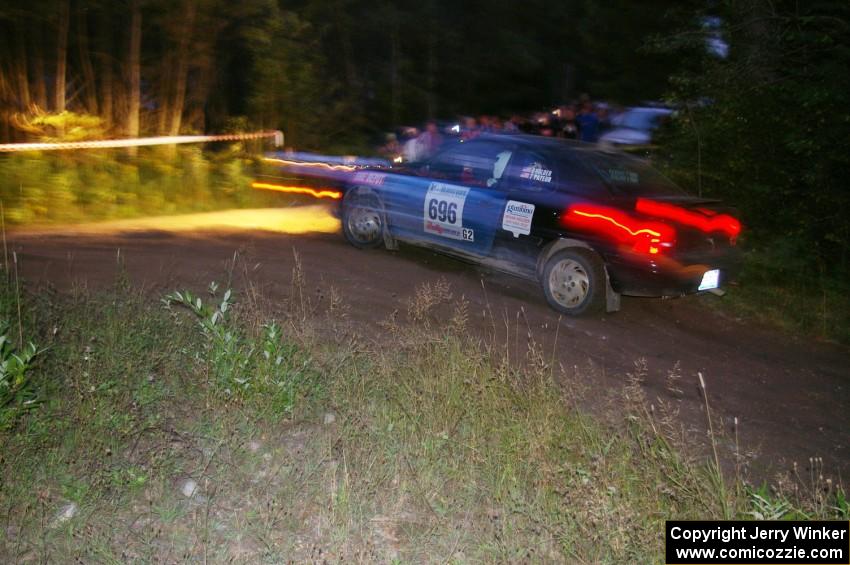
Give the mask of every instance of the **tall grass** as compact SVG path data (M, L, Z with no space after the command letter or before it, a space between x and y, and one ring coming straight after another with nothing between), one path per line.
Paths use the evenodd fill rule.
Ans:
M65 296L29 295L23 331L50 347L30 375L42 402L0 435L0 517L0 559L9 563L30 560L271 562L332 560L398 562L522 561L612 563L662 561L664 519L849 517L843 490L817 473L758 491L745 485L742 476L719 477L720 465L689 452L670 411L648 404L643 385L645 366L638 362L610 412L594 415L581 408L582 372L563 374L531 339L523 347L469 335L466 304L443 282L422 285L413 293L408 311L385 321L381 340L366 340L346 321L345 306L332 288L327 303L298 290L310 274L296 270L290 299L281 304L268 304L250 287L241 293L211 288L208 296L186 290L168 296L170 308L121 284L113 292ZM507 336L526 335L508 323Z

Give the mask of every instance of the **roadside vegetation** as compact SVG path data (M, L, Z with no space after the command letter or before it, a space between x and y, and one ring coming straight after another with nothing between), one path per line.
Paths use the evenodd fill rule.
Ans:
M105 220L150 215L163 215L235 208L273 206L285 201L280 196L253 190L249 185L261 168L256 157L248 155L238 143L217 152L205 152L196 147L140 148L134 157L118 150L95 150L84 152L53 152L4 155L0 160L0 196L6 225L37 225Z
M800 333L850 344L850 193L846 188L846 171L850 170L850 157L844 147L850 134L850 76L835 71L850 64L847 3L829 1L807 4L761 1L708 5L690 27L656 35L649 50L679 55L680 67L671 77L668 98L679 109L678 117L662 138L658 159L674 179L701 196L716 197L739 209L745 230L741 243L748 256L740 287L729 294L734 310L756 315ZM724 57L704 46L720 37L729 49Z
M15 284L2 286L2 430L0 434L0 559L6 562L73 560L89 562L206 560L268 562L337 559L392 562L553 561L601 563L662 562L664 519L811 517L849 519L844 490L817 473L786 477L769 487L749 487L741 461L710 434L713 456L705 459L691 447L674 413L647 401L641 383L645 370L639 361L622 390L612 392L610 413L590 414L582 409L583 372L551 365L551 355L526 338L507 345L468 337L466 302L441 281L418 286L407 309L382 323L380 342L367 339L347 324L346 304L332 287L321 301L305 290L306 281L296 256L289 303L269 305L247 280L238 293L214 284L207 289L176 290L161 298L142 294L119 279L109 292L57 295L42 287L20 295Z

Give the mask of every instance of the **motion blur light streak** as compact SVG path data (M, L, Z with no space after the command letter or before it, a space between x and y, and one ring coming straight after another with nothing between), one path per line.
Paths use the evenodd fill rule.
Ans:
M238 134L205 135L189 136L166 136L138 138L46 143L30 143L0 144L0 152L42 151L53 150L68 150L134 147L222 141L236 141L266 138L273 137L277 146L282 145L283 141L283 133L278 131Z
M601 234L623 243L628 243L633 246L633 250L642 253L656 254L660 253L662 247L671 248L675 239L675 231L671 227L661 223L641 221L617 210L599 206L583 205L570 207L562 217L562 223L568 227L585 231Z
M343 196L340 191L329 189L315 189L307 187L297 186L287 186L267 183L253 182L252 187L256 189L270 190L288 193L303 194L307 194L319 199L324 198L339 199Z
M715 214L707 210L702 213L690 211L675 205L639 198L636 205L636 211L656 217L675 221L685 225L697 228L706 233L717 232L722 232L728 235L733 241L740 234L741 228L740 222L732 216L725 214Z
M191 236L200 238L207 237L204 232L256 230L289 234L326 233L337 233L340 228L339 220L333 216L328 206L321 204L283 208L255 209L239 209L202 213L152 217L110 221L64 226L52 226L15 230L19 233L34 235L57 233L68 234L103 234L137 232L199 232Z
M281 159L267 157L262 160L269 162L292 166L321 168L331 170L338 170L351 171L356 169L358 167L346 165L336 165L319 162L315 162L297 161Z

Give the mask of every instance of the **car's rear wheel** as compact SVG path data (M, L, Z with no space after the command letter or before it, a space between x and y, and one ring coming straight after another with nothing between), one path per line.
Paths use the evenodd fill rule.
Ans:
M384 245L385 216L382 204L378 196L368 188L357 187L350 190L346 193L342 203L342 221L343 233L349 243L358 248L376 248Z
M605 270L601 260L593 251L582 249L566 249L553 254L547 261L544 267L541 279L543 290L547 300L554 309L565 314L574 316L602 312L605 305Z

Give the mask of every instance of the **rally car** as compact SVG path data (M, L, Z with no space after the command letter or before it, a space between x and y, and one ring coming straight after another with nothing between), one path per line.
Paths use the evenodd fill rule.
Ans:
M616 151L578 142L520 135L483 137L450 145L427 161L390 169L362 169L349 173L343 185L340 212L344 237L357 248L396 247L399 241L431 248L483 265L538 281L549 304L557 311L571 315L619 309L619 295L674 296L717 289L733 277L739 263L736 242L742 227L732 211L717 201L691 196L644 162Z

